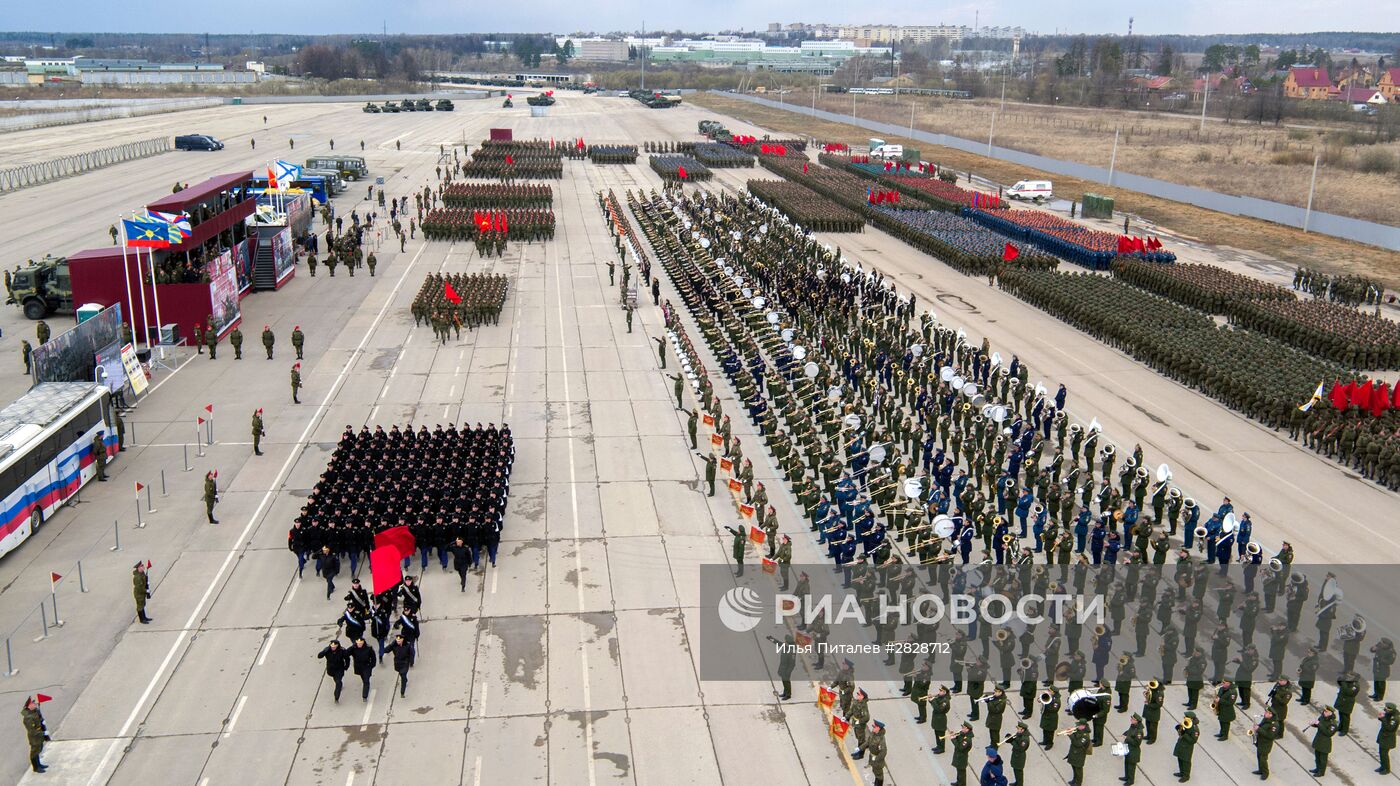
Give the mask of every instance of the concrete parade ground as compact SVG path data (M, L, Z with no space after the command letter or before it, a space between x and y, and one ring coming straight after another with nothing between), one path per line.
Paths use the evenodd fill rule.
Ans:
M505 256L480 258L471 242L383 240L377 272L310 276L303 261L289 285L243 299L244 359L222 343L217 360L182 349L127 418L128 448L108 465L110 484L91 484L0 564L0 633L8 632L16 675L0 678L8 712L0 726L0 780L7 783L228 784L844 784L870 782L868 767L827 734L810 663L799 662L792 701L778 702L775 683L700 680L699 565L727 563L736 511L725 493L709 498L667 375L656 362L664 318L644 288L630 333L606 267L616 256L596 194L662 187L643 154L633 166L567 160L554 188L555 240L509 244ZM1142 444L1149 464L1169 463L1180 487L1212 511L1224 495L1252 516L1266 556L1289 540L1300 563L1400 563L1400 497L1019 300L869 227L864 233L822 236L868 269L878 269L945 322L1030 365L1032 383L1067 384L1072 417L1097 420L1120 448ZM516 139L626 143L698 139L696 121L716 117L737 134L764 131L687 105L661 112L624 98L562 94L545 118L489 100L458 100L454 113L362 114L359 103L233 106L0 135L0 167L161 135L208 133L227 143L223 152L172 152L0 196L3 265L109 245L108 226L181 183L329 152L362 155L391 198L436 186L440 146L475 149L491 128L512 128ZM466 593L433 555L425 572L421 658L401 699L388 660L376 670L368 703L350 673L338 704L316 653L332 638L350 580L347 561L331 600L309 566L300 580L286 534L345 427L448 424L509 423L517 446L498 567L469 575ZM439 345L428 326L415 327L408 305L431 272L504 273L511 285L500 320ZM888 784L950 783L954 772L896 683L862 684L888 734ZM1206 689L1192 783L1254 783L1254 748L1244 731L1261 710L1242 711L1230 741L1217 742ZM751 425L736 414L733 426L794 543L794 564L826 561ZM1347 738L1338 735L1325 783L1394 783L1376 772L1376 704L1362 694ZM1295 706L1272 758L1274 783L1312 783L1311 708ZM1172 748L1186 693L1181 681L1170 687L1157 744L1144 747L1139 783L1175 783ZM49 693L47 774L28 773L17 709L35 692ZM35 330L16 306L0 310L4 403L27 390L17 343ZM1029 750L1028 784L1065 784L1070 776L1063 737L1053 751ZM129 572L136 561L152 561L151 625L135 624ZM1087 783L1117 784L1123 763L1103 746L1088 760ZM745 180L777 177L756 169L718 169L702 189L742 191ZM65 574L56 596L64 624L44 638L37 607L50 599L50 572ZM292 326L307 335L300 405L291 403ZM379 211L359 181L335 199L338 216ZM217 468L221 493L216 526L205 522L200 482ZM215 442L197 455L194 423L212 403ZM253 456L249 418L264 408L264 456ZM266 323L277 336L276 359L266 360L257 336ZM709 369L718 370L689 314L682 319ZM727 412L743 413L733 388L714 376ZM971 779L980 768L987 730L977 722ZM1118 740L1129 716L1111 714L1107 745ZM132 494L136 482L153 487L152 512ZM969 714L966 695L956 696L950 728ZM662 300L681 301L658 264ZM1336 687L1318 685L1313 704L1331 703ZM73 322L51 317L56 334Z

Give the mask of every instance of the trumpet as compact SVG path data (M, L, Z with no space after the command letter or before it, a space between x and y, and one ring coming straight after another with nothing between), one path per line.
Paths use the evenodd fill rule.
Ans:
M1048 705L1054 701L1054 695L1050 690L1046 690L1039 693L1038 700L1041 705Z
M1055 736L1067 736L1074 733L1078 730L1078 726L1060 730L1055 732Z
M958 735L963 733L961 728L949 732L939 737L940 740L947 740Z
M989 694L979 698L972 703L981 703L989 701L995 698L995 694Z
M1005 628L999 628L996 632L993 637L996 641L1001 642L1005 641L1011 636L1011 632Z

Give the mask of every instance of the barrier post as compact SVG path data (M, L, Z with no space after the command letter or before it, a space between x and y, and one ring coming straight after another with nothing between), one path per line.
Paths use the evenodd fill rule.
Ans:
M87 593L81 560L79 560L77 564L78 576L80 592Z
M182 446L182 451L184 464L183 471L188 472L192 470L188 460L188 446L185 442Z
M146 501L146 512L151 513L158 512L152 506L152 493L151 488L148 484L145 489L147 498Z
M5 675L7 677L11 677L17 674L18 670L14 667L10 640L7 636L5 643L7 665Z
M161 496L164 497L168 496L166 488L165 472L163 468L160 472L161 484L162 492Z
M54 617L54 627L61 627L65 624L61 619L58 611L56 585L51 588L51 595Z
M40 606L41 614L41 622L43 632L41 636L34 639L35 643L41 641L47 638L48 634L47 607L42 602Z
M119 521L114 520L114 545L108 550L113 551L119 551L120 549Z

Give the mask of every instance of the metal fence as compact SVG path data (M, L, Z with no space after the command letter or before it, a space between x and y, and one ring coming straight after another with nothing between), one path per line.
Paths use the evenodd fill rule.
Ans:
M172 149L171 137L157 137L36 163L0 170L0 193L8 193L27 187L50 182L66 177L91 171L108 166L164 153Z
M971 140L944 134L927 132L903 126L789 104L784 104L755 96L725 93L725 96L830 121L858 126L885 135L897 135L1013 163L1047 172L1134 191L1223 213L1254 218L1392 250L1400 250L1400 228L1246 196L1236 196L1119 171L1110 174L1108 169L989 145L986 141Z
M136 117L178 111L216 107L226 103L225 99L217 97L198 98L138 100L119 106L108 106L74 110L31 114L0 118L0 132L8 132L87 122Z

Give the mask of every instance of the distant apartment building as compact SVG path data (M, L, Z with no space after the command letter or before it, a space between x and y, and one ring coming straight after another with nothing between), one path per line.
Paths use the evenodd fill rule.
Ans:
M1009 39L1024 37L1023 28L1011 26L974 28L964 25L938 24L933 25L842 25L835 29L835 37L846 40L880 43L909 44L923 44L941 40L955 42L970 38L986 38Z
M629 58L629 46L627 42L622 40L600 39L573 39L574 49L574 58L579 61L604 62L626 62Z

